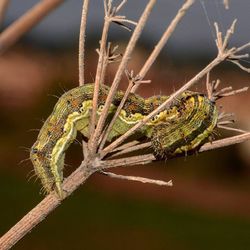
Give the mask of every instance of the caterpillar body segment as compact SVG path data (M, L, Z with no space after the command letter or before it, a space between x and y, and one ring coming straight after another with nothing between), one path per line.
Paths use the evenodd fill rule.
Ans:
M166 119L166 123L162 123L153 127L152 137L151 139L155 155L161 158L171 158L177 155L186 154L196 150L205 143L216 127L218 116L218 112L216 108L215 103L210 101L207 97L201 94L189 92L185 92L178 105L171 108L168 112L175 115L174 119Z

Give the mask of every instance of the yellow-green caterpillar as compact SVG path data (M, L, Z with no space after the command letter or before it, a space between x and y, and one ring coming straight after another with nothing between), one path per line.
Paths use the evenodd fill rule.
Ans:
M89 135L88 129L90 118L90 111L92 107L92 100L94 88L93 84L87 84L82 86L72 89L64 94L57 102L52 113L45 122L39 133L37 140L31 149L30 157L35 169L36 174L39 177L46 192L51 192L54 188L59 195L63 198L63 192L61 186L63 179L63 172L65 152L70 145L75 139L78 130L88 139ZM139 132L141 136L149 138L152 142L153 149L156 156L162 158L170 158L180 154L191 152L201 146L212 133L217 123L218 113L214 102L211 102L205 95L189 91L185 91L175 102L171 107L161 112L150 120ZM145 99L135 94L130 94L121 111L108 137L108 141L112 141L116 137L123 134L160 105L167 100L168 96L155 96ZM99 92L97 117L101 112L110 88L106 85L102 85ZM115 96L109 111L109 116L112 117L124 94L122 91L118 91Z

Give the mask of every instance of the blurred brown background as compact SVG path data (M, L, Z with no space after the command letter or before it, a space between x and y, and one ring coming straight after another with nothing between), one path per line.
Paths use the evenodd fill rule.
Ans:
M117 169L113 172L167 180L172 179L174 183L172 189L111 179L107 177L94 175L76 192L35 229L15 246L14 249L178 249L250 249L250 142L214 151L146 166ZM28 159L30 147L36 139L39 127L50 113L59 96L67 90L78 85L77 44L81 1L65 1L67 2L47 17L44 21L17 44L0 57L0 179L0 193L2 198L0 208L0 235L6 231L43 198L39 193L41 187L32 175L32 166ZM175 34L147 76L153 82L140 88L139 93L145 97L155 94L170 94L202 69L216 55L212 31L206 19L206 13L211 23L217 20L225 29L232 20L232 16L239 16L238 30L233 41L237 44L242 44L250 40L249 31L249 16L250 4L242 0L238 6L233 0L229 11L225 11L221 1L198 1L177 28ZM138 71L168 22L175 14L182 1L159 1L133 56L129 68ZM95 75L97 56L95 49L98 45L99 33L101 29L102 5L99 1L92 1L87 38L87 54L86 77L88 82L92 82ZM236 113L236 127L250 131L250 91L242 94L222 100L217 104L223 106L222 110ZM250 84L250 75L227 63L224 63L212 72L212 78L220 78L223 86L231 85L236 89ZM66 161L70 166L65 169L66 176L79 165L82 159L81 148L77 143L68 150ZM5 27L37 1L27 1L22 5L14 0L8 10L5 22ZM113 24L111 31L111 39L119 43L121 52L123 53L129 34ZM130 1L124 12L127 16L136 19L147 1L135 1L134 6ZM112 65L108 70L106 82L112 81L117 65ZM204 81L192 89L204 92ZM218 138L236 133L220 131ZM125 77L119 88L125 89L127 82ZM248 67L250 62L244 62Z

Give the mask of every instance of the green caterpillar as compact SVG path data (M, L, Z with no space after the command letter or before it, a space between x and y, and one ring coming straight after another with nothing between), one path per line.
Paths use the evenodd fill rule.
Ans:
M89 138L89 133L88 129L90 118L90 111L92 108L92 101L94 88L94 84L88 84L75 88L67 92L59 99L54 108L52 114L48 117L40 131L37 140L30 150L30 157L37 175L40 179L44 189L48 193L55 189L59 196L63 198L63 193L61 185L63 180L63 172L65 152L70 145L76 138L77 131L81 132L85 137ZM147 124L138 131L139 135L150 139L156 156L162 158L170 158L180 154L185 154L191 152L201 146L213 132L217 124L218 114L215 104L208 99L205 95L189 91L185 91L176 101L171 107L161 112L150 120ZM114 138L123 134L160 105L167 100L168 96L155 96L145 99L135 94L130 94L108 137L108 141L112 141ZM101 113L110 88L106 85L102 85L99 91L97 118ZM118 91L115 96L109 111L109 120L112 117L124 94L122 91Z

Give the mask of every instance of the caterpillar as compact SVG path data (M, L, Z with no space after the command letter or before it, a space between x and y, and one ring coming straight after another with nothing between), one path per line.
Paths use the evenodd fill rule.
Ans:
M67 149L75 139L78 131L89 139L89 134L88 127L90 119L94 86L93 84L85 84L85 85L71 89L60 97L55 106L52 112L43 125L34 144L31 148L30 157L37 175L41 181L44 190L48 193L55 189L59 196L63 198L63 191L61 185L63 181L63 173L65 153ZM213 132L217 124L218 114L215 103L211 101L204 95L196 92L186 91L178 98L172 106L156 115L143 126L138 133L140 137L144 136L151 140L154 153L158 158L171 158L175 156L192 152L202 145L210 136ZM168 96L155 96L145 99L138 95L130 93L113 127L108 136L108 141L112 141L116 137L123 134L150 113L167 100ZM102 85L99 91L97 117L99 117L101 113L110 88L106 85ZM123 91L117 91L109 111L108 122L112 117L116 110L124 95Z

